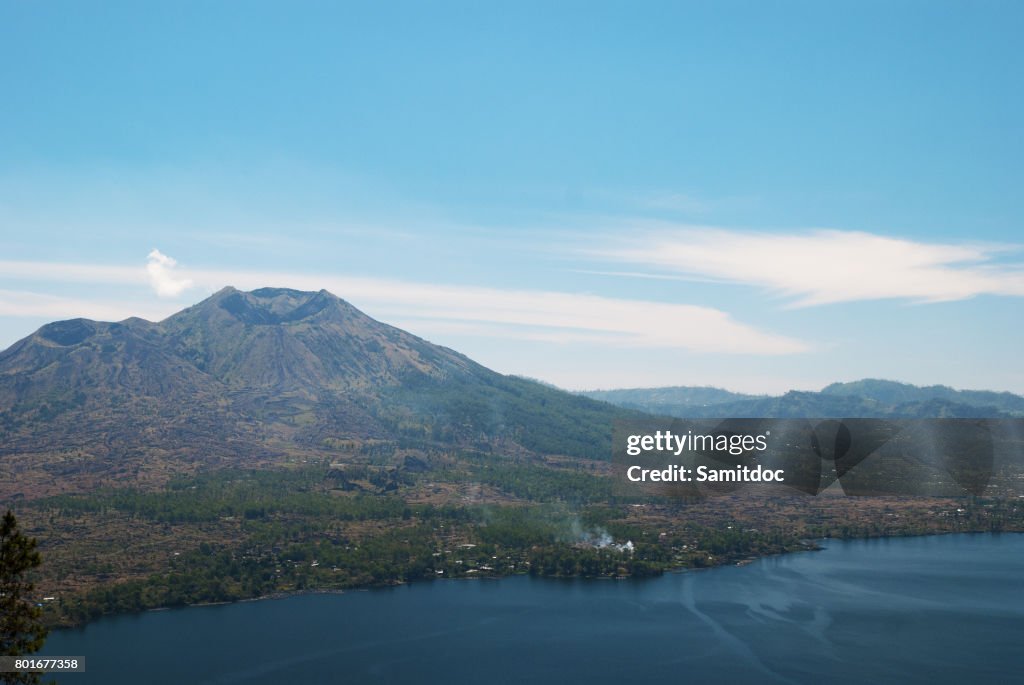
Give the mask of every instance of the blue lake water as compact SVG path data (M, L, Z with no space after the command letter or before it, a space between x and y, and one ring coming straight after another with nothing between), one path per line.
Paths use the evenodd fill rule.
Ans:
M673 574L646 580L549 580L520 577L492 580L426 582L402 587L155 612L104 619L83 628L52 633L42 655L85 655L87 673L60 675L59 683L219 684L342 683L570 683L574 682L873 683L1024 682L1024 534L945 536L828 543L826 550L762 559L746 566Z

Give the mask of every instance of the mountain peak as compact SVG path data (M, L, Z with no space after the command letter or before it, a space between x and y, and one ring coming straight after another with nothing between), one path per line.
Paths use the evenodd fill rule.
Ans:
M464 357L375 320L327 290L305 291L279 287L263 287L248 292L228 287L163 321L159 328L176 353L231 387L268 387L317 394L317 389L399 384L411 375L443 376L466 371L470 363Z
M264 287L244 292L229 285L195 305L172 316L167 322L174 328L176 322L199 319L228 323L232 320L248 326L276 326L316 320L323 321L332 320L338 323L369 318L340 298L326 290L306 291L277 287Z
M246 293L237 291L226 295L219 304L221 308L233 315L244 323L253 324L273 325L287 323L309 318L321 312L331 304L330 299L322 294L271 288L263 288Z

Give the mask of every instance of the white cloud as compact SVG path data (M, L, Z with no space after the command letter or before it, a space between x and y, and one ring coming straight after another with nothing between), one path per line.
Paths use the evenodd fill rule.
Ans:
M173 313L176 306L167 304L155 307L146 303L115 302L62 297L49 294L24 291L0 290L0 316L21 317L41 317L54 320L80 317L108 321L119 321L133 316L137 316L151 320L159 320Z
M936 302L960 300L984 294L1024 296L1024 266L999 262L998 257L1014 250L1005 246L949 244L906 240L862 232L829 230L785 234L749 232L698 227L653 230L587 253L610 261L637 264L673 274L715 279L761 287L793 299L794 307L863 300L906 299L918 302Z
M116 285L138 285L147 283L147 274L143 268L112 265L78 264L61 262L17 261L0 261L0 279L33 280L48 283L52 282L75 283L98 283Z
M674 348L713 353L771 355L798 353L810 349L806 342L760 330L735 320L723 311L701 306L613 298L573 293L456 286L383 279L359 278L294 273L188 270L164 262L165 256L154 250L150 262L166 268L160 277L171 281L174 295L191 286L211 292L229 284L247 290L267 286L282 286L305 290L327 289L384 321L405 321L413 331L430 331L560 343L583 342L626 348ZM121 281L128 274L104 268L91 271L74 265L35 263L32 270L21 268L9 270L5 275L48 279L49 283L66 281L102 284ZM29 307L11 308L11 315L47 315L52 309L40 305L38 314L28 314ZM120 313L125 307L116 301L102 305Z
M177 262L172 258L163 254L158 249L153 249L147 257L147 264L146 269L149 276L151 286L159 297L176 297L192 286L193 282L189 279L176 276Z
M477 334L565 342L585 340L620 347L656 347L679 348L703 352L773 355L806 351L810 347L801 341L762 331L734 320L726 313L709 307L612 298L584 294L455 286L378 279L243 272L189 272L200 283L232 284L246 290L270 284L283 284L306 290L325 288L384 320L415 318L448 325L473 324Z

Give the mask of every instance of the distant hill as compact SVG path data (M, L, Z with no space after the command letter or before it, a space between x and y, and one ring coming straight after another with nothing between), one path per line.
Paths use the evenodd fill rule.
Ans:
M993 408L1006 413L1024 416L1024 397L1007 392L980 391L974 390L956 390L947 386L937 385L921 387L887 380L866 379L848 383L834 383L822 389L821 394L848 397L852 396L868 398L883 404L897 406L901 405L939 401L988 409Z
M1007 418L1024 416L1024 398L1010 393L985 391L960 391L944 386L921 387L891 381L866 379L850 383L833 383L819 392L791 391L780 396L760 397L738 394L713 388L693 387L678 387L585 392L580 394L622 406L679 417L692 418L758 417L783 418L871 418L892 417L915 418Z
M373 319L327 291L308 292L268 287L248 292L227 288L157 324L136 318L114 323L77 319L49 324L0 353L0 468L9 455L44 456L53 474L95 468L118 474L115 464L182 457L200 463L235 462L303 450L323 450L346 440L421 443L447 447L608 458L612 419L636 413L524 379L498 374L460 354Z

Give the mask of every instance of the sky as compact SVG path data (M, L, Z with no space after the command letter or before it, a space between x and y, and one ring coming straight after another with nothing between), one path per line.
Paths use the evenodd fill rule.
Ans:
M266 286L331 291L374 317L461 352L498 371L534 377L569 389L704 385L774 394L867 377L1024 393L1024 192L1024 52L1019 49L1024 3L991 1L677 2L354 3L268 2L0 2L0 350L57 318L161 319L229 285L246 290Z

